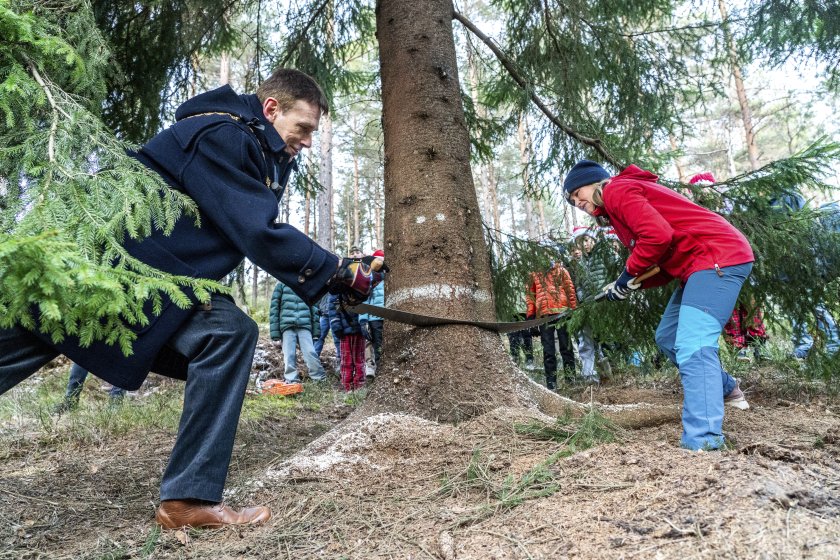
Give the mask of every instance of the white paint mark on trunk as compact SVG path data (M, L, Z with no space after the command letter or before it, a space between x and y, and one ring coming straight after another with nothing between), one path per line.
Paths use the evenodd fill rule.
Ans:
M449 300L461 298L470 298L476 301L484 303L491 301L491 295L488 291L466 286L438 284L429 284L425 285L401 289L388 295L386 304L391 307L397 307L402 303L407 301L428 300Z
M435 217L436 220L439 221L445 221L446 219L445 215L442 213L438 213Z
M417 216L416 219L416 223L421 224L425 222L426 221L426 217L424 216Z

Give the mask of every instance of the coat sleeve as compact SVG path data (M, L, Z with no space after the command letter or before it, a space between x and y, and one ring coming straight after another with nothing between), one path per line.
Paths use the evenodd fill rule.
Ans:
M571 276L569 272L565 267L562 270L563 277L562 278L562 285L567 297L567 300L571 309L576 309L577 305L577 301L574 283L572 281Z
M526 306L526 316L531 316L536 317L536 303L535 299L536 291L535 280L534 275L531 275L530 280L525 290Z
M314 306L310 306L311 328L313 338L316 339L320 337L320 312L317 305L312 305Z
M669 223L658 211L651 206L638 185L624 183L604 191L604 203L607 213L628 227L635 239L635 244L625 266L631 276L638 276L657 264L673 242L674 230Z
M270 301L269 314L270 331L275 332L279 332L280 312L282 285L279 282L275 287ZM281 337L271 336L272 340L279 340Z
M222 233L250 260L286 285L309 304L314 303L325 290L326 283L336 272L338 257L325 250L303 233L288 224L275 223L278 213L277 201L270 189L264 184L264 156L261 148L249 132L235 125L217 126L205 134L197 144L193 156L182 170L180 180L188 195L194 199L208 221Z

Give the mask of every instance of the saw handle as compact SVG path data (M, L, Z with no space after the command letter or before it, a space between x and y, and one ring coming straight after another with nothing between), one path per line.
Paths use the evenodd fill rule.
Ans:
M643 281L659 273L661 269L658 265L655 265L649 269L639 276L631 280L628 284L636 285L640 285Z

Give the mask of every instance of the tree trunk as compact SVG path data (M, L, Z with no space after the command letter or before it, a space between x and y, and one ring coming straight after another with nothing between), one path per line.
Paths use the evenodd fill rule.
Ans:
M680 183L687 183L687 177L679 156L677 155L678 145L675 136L672 134L669 135L669 140L671 148L675 155L674 158L674 162L678 175Z
M351 236L353 244L361 245L362 236L360 230L360 215L359 192L360 188L359 165L359 155L354 147L353 158L353 184L352 201L353 223L353 232ZM354 129L356 129L355 122L354 123Z
M386 283L386 301L389 307L423 314L486 320L495 319L488 252L483 235L478 202L470 168L470 144L461 101L452 25L453 6L450 0L432 0L420 3L410 0L381 0L377 7L377 34L380 54L385 158L385 249L392 272ZM462 325L418 329L388 323L380 378L363 406L366 413L381 411L404 411L437 420L459 421L503 405L531 405L526 391L517 390L513 365L502 346L499 334Z
M520 114L518 126L518 135L520 154L520 162L522 166L523 190L523 199L525 210L525 220L528 237L531 241L539 238L539 230L537 222L534 215L533 202L529 194L529 180L530 144L526 129L527 125L524 115Z
M383 234L382 229L382 194L380 181L376 179L374 190L374 199L373 203L374 213L374 235L375 249L380 249L383 247L382 238Z
M725 0L718 0L719 9L722 17L724 36L730 59L732 76L734 80L744 128L746 145L751 171L759 170L758 151L755 136L755 132L752 120L751 111L746 94L745 87L734 39L730 31L727 21L727 12Z
M252 287L251 294L252 305L251 307L253 313L257 308L259 291L258 293L259 275L260 270L257 265L252 263Z
M320 157L319 180L322 188L317 197L318 216L317 221L317 242L326 249L334 250L332 214L333 210L332 157L332 148L333 138L331 118L327 115L323 115L320 125Z
M308 190L305 195L305 200L304 223L304 231L305 235L309 236L310 232L310 216L311 198L311 194Z
M220 86L229 84L230 78L230 57L227 51L222 51L220 59L219 82Z

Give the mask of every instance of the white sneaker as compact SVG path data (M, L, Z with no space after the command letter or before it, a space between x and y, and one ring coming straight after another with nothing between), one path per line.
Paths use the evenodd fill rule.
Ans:
M740 381L736 378L736 387L728 394L724 396L724 404L741 410L745 410L749 409L749 405L745 398L744 394L739 385Z

